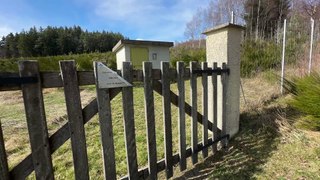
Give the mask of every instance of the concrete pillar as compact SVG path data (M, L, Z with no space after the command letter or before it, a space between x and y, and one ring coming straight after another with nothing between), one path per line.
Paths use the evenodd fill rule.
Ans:
M243 27L238 25L232 24L223 24L225 25L218 26L203 33L207 36L206 39L206 53L208 65L212 67L213 63L216 62L218 63L218 67L222 67L222 63L227 63L227 67L230 69L230 73L227 79L225 91L226 95L225 99L226 103L225 115L226 121L226 133L233 137L239 130L239 122L240 90L240 46ZM221 129L222 127L222 91L221 76L218 76L218 96L217 100L218 112L217 111L218 128ZM211 120L213 116L213 96L209 96L209 119ZM211 80L209 77L209 92L213 92L211 84Z

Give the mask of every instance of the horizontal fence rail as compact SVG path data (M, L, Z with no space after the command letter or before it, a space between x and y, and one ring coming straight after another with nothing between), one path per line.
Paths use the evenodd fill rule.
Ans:
M157 179L157 172L165 170L167 179L173 176L173 166L179 163L181 172L187 168L186 158L191 157L193 164L198 163L198 153L202 152L204 157L208 157L208 148L213 146L213 152L217 152L217 143L221 141L226 144L229 137L224 131L225 123L222 130L218 129L216 113L218 108L215 100L214 117L208 117L208 96L210 95L217 99L217 75L222 75L222 80L227 80L229 72L224 63L222 70L215 65L209 69L207 63L199 64L195 62L190 62L190 70L181 62L177 62L177 69L169 69L169 62L162 62L161 69L152 69L152 62L144 62L142 70L133 70L130 62L124 62L122 72L116 72L130 83L135 81L143 82L146 126L148 157L148 166L138 170L134 118L133 87L129 87L106 89L100 89L97 79L96 64L93 72L87 72L76 71L76 65L74 61L60 61L60 72L39 72L38 63L34 61L20 61L19 66L20 73L0 73L0 91L22 90L25 107L31 146L31 153L17 165L9 171L8 166L1 126L0 127L0 179L26 179L34 170L37 179L54 179L54 173L51 155L69 139L71 140L72 153L76 179L89 179L89 167L87 154L86 139L84 131L84 125L91 120L94 115L99 114L99 119L102 147L101 147L104 171L104 178L109 179L117 179L112 120L110 101L122 91L123 119L128 175L120 179L148 179ZM49 137L47 128L41 89L63 87L66 102L68 122ZM164 159L158 160L157 155L156 137L155 128L154 91L162 96L163 121L164 133ZM171 105L178 106L179 148L179 153L173 155ZM97 98L93 100L82 109L79 86L96 85ZM186 114L191 117L191 148L186 148ZM198 104L197 77L201 77L202 83L201 113L197 110ZM190 104L185 101L185 79L190 79ZM176 82L178 86L178 95L170 89L171 82ZM198 143L198 125L202 125L202 141ZM208 85L213 85L214 92L208 92ZM208 84L208 76L212 76L212 84ZM213 137L208 137L208 131L213 132Z

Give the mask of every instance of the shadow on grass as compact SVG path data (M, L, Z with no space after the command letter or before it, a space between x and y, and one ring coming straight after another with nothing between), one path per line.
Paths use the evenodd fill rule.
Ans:
M292 109L288 108L274 107L268 107L257 112L257 111L246 112L240 115L240 131L230 142L227 150L222 150L194 166L194 168L183 173L183 175L174 179L243 179L255 179L255 175L262 171L262 167L268 160L268 159L277 148L280 141L281 131L281 119L279 114L286 114L292 112Z

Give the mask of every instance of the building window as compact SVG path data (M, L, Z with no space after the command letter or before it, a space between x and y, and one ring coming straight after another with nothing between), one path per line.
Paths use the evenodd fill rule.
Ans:
M152 56L152 60L157 60L157 53L153 53Z

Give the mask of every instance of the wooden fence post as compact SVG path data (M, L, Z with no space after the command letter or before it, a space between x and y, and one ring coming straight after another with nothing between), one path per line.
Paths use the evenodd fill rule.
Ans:
M203 75L202 73L202 111L203 115L202 122L202 142L205 147L208 143L208 74L204 73ZM208 148L203 148L205 149L201 152L203 153L203 157L206 158L208 155ZM207 64L206 62L202 62L201 67L202 70L207 70Z
M161 62L161 66L162 86L162 96L163 112L164 130L165 156L166 174L166 178L168 179L173 176L173 167L172 146L172 125L171 108L170 83L169 62Z
M198 131L197 112L197 74L193 74L192 72L197 69L198 69L197 64L198 66L197 62L190 62L190 88L191 112L191 138L192 158L192 163L194 164L198 162L198 155L197 151L198 139Z
M103 163L104 171L104 175L105 179L112 180L117 178L116 174L115 153L114 146L113 131L112 118L111 109L111 105L110 101L111 101L109 89L100 89L99 87L99 83L98 79L99 74L97 71L98 67L98 63L94 61L94 69L96 85L97 99L98 107L99 119L101 136L102 148Z
M152 69L152 62L144 62L143 65L144 82L145 108L145 113L146 123L147 135L148 151L148 155L149 171L150 175L149 178L152 179L157 179L157 155L156 140L155 123L154 102L153 88Z
M222 100L223 104L222 105L222 119L221 134L222 136L227 134L227 106L231 106L230 105L226 100L227 100L227 93L229 90L228 81L229 75L225 73L224 72L221 76L222 92ZM226 141L228 140L224 139L222 141L222 146L225 147L226 147L228 142ZM222 65L222 69L227 69L227 67L226 63L223 63Z
M2 129L1 124L1 120L0 123L0 179L5 180L9 180L9 172L8 168L7 157L5 148L5 144L4 142Z
M180 168L181 171L185 170L187 166L186 163L186 138L185 119L185 90L184 77L185 71L184 62L177 62L177 75L178 95L178 117L179 137L179 142Z
M134 117L133 96L133 87L123 87L122 90L123 109L124 117L124 127L126 139L125 141L127 157L127 167L129 175L129 179L138 179L138 173L137 156L136 149L135 128ZM132 83L132 65L128 62L123 62L123 66L122 73L123 78L130 83Z
M54 179L52 161L49 143L48 139L48 135L46 119L44 107L43 96L42 92L41 81L39 73L39 64L35 61L19 61L19 69L20 77L36 77L37 81L36 83L21 84L23 96L26 115L28 129L31 147L33 164L35 170L36 178L39 179Z
M60 69L64 87L65 98L67 110L69 126L73 156L73 160L75 172L75 179L89 179L89 173L87 153L86 144L85 132L84 127L84 121L82 112L81 101L76 68L75 61L59 61Z
M217 129L218 131L217 124L217 116L218 118L217 111L218 107L217 100L217 90L218 92L217 83L217 73L213 73L212 76L212 109L213 107L212 112L213 112L211 118L212 116L212 139L213 141L217 140L218 136ZM216 153L217 151L217 143L215 143L214 145L213 143L212 149L213 153ZM217 69L217 62L214 62L213 65L213 69Z

